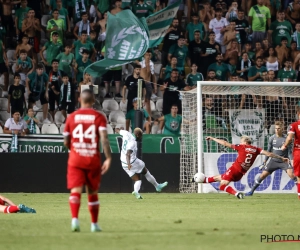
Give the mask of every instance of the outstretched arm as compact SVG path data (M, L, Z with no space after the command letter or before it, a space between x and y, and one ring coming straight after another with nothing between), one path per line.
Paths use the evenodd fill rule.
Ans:
M111 164L111 152L110 145L107 134L107 130L100 130L100 134L101 140L102 145L106 159L103 164L101 173L102 175L106 173L109 169Z
M262 154L263 154L269 157L274 158L280 159L284 162L289 163L289 159L287 158L282 157L273 153L262 150L261 153Z
M206 140L212 140L220 144L229 148L231 148L232 144L224 140L219 139L209 136L208 137L207 135Z

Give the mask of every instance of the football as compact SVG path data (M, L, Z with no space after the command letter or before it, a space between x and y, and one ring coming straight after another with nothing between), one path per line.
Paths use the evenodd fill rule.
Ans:
M193 181L197 183L203 183L204 179L205 179L205 175L204 174L200 172L201 173L196 173L193 178Z

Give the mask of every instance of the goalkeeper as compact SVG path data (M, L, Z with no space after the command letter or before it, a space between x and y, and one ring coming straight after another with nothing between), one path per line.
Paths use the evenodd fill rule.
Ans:
M271 175L273 172L279 169L286 171L290 178L294 180L296 183L296 178L293 173L293 167L288 163L283 162L281 159L274 158L270 159L269 163L266 166L266 162L267 162L269 157L267 155L266 157L263 166L263 171L260 176L256 179L254 184L249 192L244 195L247 196L252 196L254 192L257 188L267 176ZM291 143L287 150L281 151L281 147L284 143L287 137L287 135L283 133L283 125L281 122L277 121L275 124L275 134L273 135L269 138L268 147L267 151L276 154L285 158L290 158L288 159L292 160L292 148Z

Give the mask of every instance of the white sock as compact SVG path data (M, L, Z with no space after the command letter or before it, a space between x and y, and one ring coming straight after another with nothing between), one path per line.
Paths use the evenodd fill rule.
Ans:
M78 224L79 226L79 222L78 218L72 218L72 224L75 223L73 224Z
M147 171L147 174L146 172L145 177L149 183L150 182L155 188L158 186L158 182L157 184L155 177L154 179L154 176L151 175L149 171Z
M138 193L139 193L139 192L141 185L142 181L140 180L136 181L135 180L134 187L134 191Z

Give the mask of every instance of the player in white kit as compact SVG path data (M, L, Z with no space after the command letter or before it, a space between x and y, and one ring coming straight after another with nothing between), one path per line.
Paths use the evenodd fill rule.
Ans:
M135 128L133 134L125 130L120 130L120 134L123 138L123 141L121 151L121 163L123 168L129 176L134 182L134 191L131 193L138 199L143 199L139 192L142 182L141 177L142 173L148 181L155 187L157 192L161 192L162 189L168 185L168 181L161 184L157 184L156 180L145 166L145 163L141 160L137 158L137 141L142 140L143 132L140 128Z

